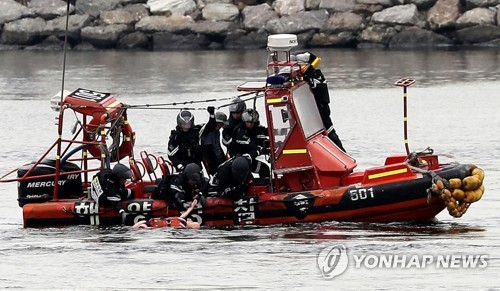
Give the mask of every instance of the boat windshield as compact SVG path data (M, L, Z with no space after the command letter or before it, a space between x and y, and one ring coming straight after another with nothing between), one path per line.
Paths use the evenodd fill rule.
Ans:
M272 117L273 134L274 138L275 150L275 154L277 154L281 151L284 144L285 139L289 134L291 129L295 125L295 121L292 114L290 112L289 105L283 104L277 104L269 107Z
M314 97L312 93L307 85L304 85L294 91L293 95L293 99L297 112L299 121L301 125L305 138L307 139L311 137L318 132L324 129L324 128Z

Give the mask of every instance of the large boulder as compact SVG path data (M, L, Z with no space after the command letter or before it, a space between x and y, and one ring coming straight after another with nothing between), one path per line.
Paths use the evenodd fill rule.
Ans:
M329 15L326 10L318 10L316 11L310 11L300 12L293 15L281 17L280 19L275 19L268 21L264 29L272 34L290 33L295 34L305 32L311 30L320 30L328 19Z
M345 31L356 31L361 30L364 24L364 17L360 15L354 13L348 12L343 12L341 13L335 13L331 15L322 28L320 32L329 33L335 33Z
M101 26L91 27L86 27L82 29L81 34L82 40L90 43L94 46L98 48L112 48L116 47L117 42L120 37L131 31L130 27L124 24L116 24L114 25Z
M129 34L127 34L120 38L117 43L117 48L120 49L126 50L137 49L145 49L149 48L150 44L149 39L147 35L141 32L136 31Z
M329 12L331 13L338 12L347 12L355 10L357 6L357 0L334 0L336 1L328 0L321 0L320 4L319 5L319 9L325 9Z
M291 15L301 11L305 11L304 0L275 0L273 3L273 7L276 13L280 15L281 16Z
M136 4L134 5L130 5L123 8L118 9L110 11L103 11L100 15L100 19L101 23L108 24L133 24L137 22L144 17L149 16L149 14L145 6L140 4Z
M421 16L415 4L409 4L405 5L399 5L388 8L381 11L373 14L371 21L376 24L397 25L404 25L413 26L418 25L422 23Z
M361 32L359 38L361 43L372 43L381 44L385 46L388 45L392 37L398 33L394 27L386 25L374 25L368 27Z
M24 17L30 16L34 15L33 11L22 5L13 0L0 0L0 26L5 23L20 19Z
M258 30L265 26L268 21L273 20L278 20L279 18L276 12L266 3L262 4L253 6L246 6L242 11L243 23L243 27L247 30Z
M230 31L237 29L238 25L236 22L216 21L200 21L192 24L192 31L195 33L199 33L204 34L209 36L223 39Z
M0 42L4 44L9 44L30 45L34 44L42 40L42 33L45 26L46 22L43 18L37 17L39 18L26 18L10 22L5 25L3 31L0 38Z
M68 39L72 42L80 42L80 37L81 29L91 24L91 19L89 15L70 15L68 21ZM66 15L61 17L47 21L45 26L43 30L43 35L47 36L52 35L62 38L65 36L66 20Z
M454 28L456 24L456 21L461 14L462 8L459 0L438 0L434 6L428 11L427 16L427 20L432 30L438 30L443 29Z
M150 10L151 14L174 15L186 15L195 11L197 7L195 1L191 0L148 0L147 4Z
M190 32L192 25L194 22L190 16L173 15L169 17L163 16L148 16L143 18L134 26L137 31L147 32L166 32L179 33Z
M433 6L436 2L438 0L401 0L399 1L403 3L401 4L415 4L419 10L427 10Z
M37 15L47 20L53 19L60 16L66 15L67 5L66 1L58 0L31 0L29 3L29 8ZM71 14L74 10L74 6L70 5L69 13Z
M392 37L389 43L389 48L402 48L407 49L422 48L445 47L452 45L452 41L448 38L444 36L431 31L418 28L410 28L400 32Z
M500 5L500 0L465 0L465 5L467 10L478 7L489 7L493 6Z
M494 41L500 39L500 26L484 25L477 25L475 26L469 27L461 29L455 32L455 34L457 41L467 44L473 44Z
M205 6L202 10L202 16L205 20L224 21L233 21L237 19L239 15L239 10L237 6L233 4L229 3L210 3Z
M94 18L98 18L101 12L101 11L105 11L114 10L117 6L121 4L121 0L91 0L79 1L77 0L75 6L75 10L77 14L87 14Z
M356 46L356 42L357 40L356 35L352 32L348 31L345 31L332 34L318 33L314 34L312 38L307 44L314 47L352 47Z
M479 25L496 25L495 17L497 12L491 9L485 8L475 8L465 12L462 16L461 16L456 20L457 27L461 28L470 26Z

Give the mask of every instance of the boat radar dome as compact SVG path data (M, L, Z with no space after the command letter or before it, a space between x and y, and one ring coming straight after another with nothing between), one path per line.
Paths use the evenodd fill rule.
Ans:
M292 34L277 34L275 35L270 35L268 38L267 49L270 51L290 51L292 47L294 47L298 45L297 36Z

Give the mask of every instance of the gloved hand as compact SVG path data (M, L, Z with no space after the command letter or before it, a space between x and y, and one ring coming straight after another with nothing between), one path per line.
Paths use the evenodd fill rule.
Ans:
M176 166L177 170L180 172L182 172L184 168L185 167L181 164L180 164Z
M207 111L210 115L214 115L215 113L215 107L213 106L209 106L207 107Z

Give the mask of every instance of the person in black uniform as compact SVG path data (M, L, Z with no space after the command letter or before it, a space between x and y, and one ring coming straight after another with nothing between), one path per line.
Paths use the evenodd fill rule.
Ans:
M208 123L201 125L194 125L194 116L190 111L184 110L179 113L177 117L177 126L171 133L168 144L168 150L167 154L169 159L178 172L182 172L185 166L190 163L197 163L201 168L203 156L200 140L203 136L215 129L216 125L215 116L215 108L211 106L206 109L210 115Z
M247 156L251 163L251 173L258 173L260 178L265 178L270 177L270 169L268 165L256 159L256 158L262 154L266 154L269 152L268 145L268 132L266 127L259 125L259 115L257 111L251 108L245 110L242 115L242 120L243 122L234 129L231 146L235 155Z
M202 169L197 163L189 163L185 168L183 172L179 174L175 174L167 177L163 177L162 180L157 188L158 192L153 194L152 198L166 200L169 204L174 206L178 211L186 211L186 202L191 202L195 199L205 205L205 197L208 191L209 184L207 179L203 176Z
M112 207L118 211L122 216L123 221L127 215L123 207L121 201L125 200L132 197L133 193L131 189L127 189L125 186L126 181L132 178L131 170L123 164L118 163L113 168L113 170L106 169L102 170L95 175L94 176L91 183L91 197L101 206Z
M223 126L227 124L227 116L223 112L217 111L215 114L216 128L202 137L203 157L205 168L208 174L212 176L216 173L217 169L226 159L226 155L221 145L221 139L220 130Z
M333 126L333 123L330 116L331 112L329 104L330 102L330 98L326 80L321 70L313 68L312 64L318 57L308 52L295 54L295 57L299 65L309 65L304 73L304 78L308 83L313 94L324 126L327 131L329 137L342 151L346 152L339 137L338 136Z
M222 141L223 145L227 147L227 152L230 157L234 156L234 152L231 147L231 144L234 130L238 125L242 123L242 115L246 107L246 103L236 96L232 101L228 109L230 114L229 116L228 123L224 127L222 133Z
M251 183L250 162L246 157L240 156L235 156L220 165L210 184L211 187L216 191L218 196L225 197L236 200L246 195L247 185Z

